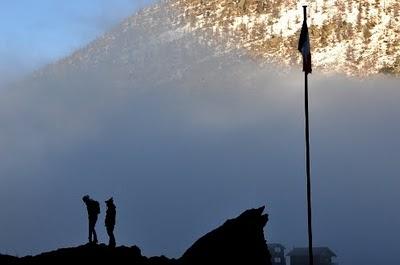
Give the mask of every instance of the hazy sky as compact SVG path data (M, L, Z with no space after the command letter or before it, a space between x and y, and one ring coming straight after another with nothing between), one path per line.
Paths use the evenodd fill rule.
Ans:
M43 0L19 0L15 1L0 1L0 85L12 80L16 77L29 72L40 66L54 61L67 55L78 48L92 40L106 30L113 26L123 18L134 13L134 11L154 1L150 0L87 0L83 1L75 0L65 1Z
M97 227L101 243L107 240L103 224L105 199L113 195L118 210L116 232L117 244L138 245L145 255L179 256L200 236L248 208L266 204L270 218L266 230L267 241L283 243L288 248L307 245L304 162L303 77L300 69L280 69L274 66L261 67L254 62L231 54L216 56L214 52L194 44L191 39L159 41L157 33L134 28L106 47L97 47L101 51L107 50L99 65L91 64L88 71L77 62L72 68L57 66L49 74L0 92L0 209L0 252L21 255L86 243L86 213L81 198L87 192L102 203L102 211ZM386 76L374 76L363 80L332 74L320 74L316 68L310 79L311 141L315 245L331 247L337 254L341 265L396 264L400 222L398 180L400 152L398 115L400 111L400 95L398 79ZM101 23L102 12L107 13L105 21L116 21L127 13L123 1L115 11L108 12L110 6L104 1L100 9L90 16L79 16L71 3L69 15L62 24L69 36L50 44L35 38L36 47L53 47L40 49L40 62L59 56L108 28L109 23ZM16 58L23 58L32 51L16 38L14 47L5 52ZM37 20L58 21L60 16L38 16ZM98 61L93 54L88 54L89 62ZM61 10L61 6L49 3L53 10ZM52 26L43 32L53 32ZM50 56L42 56L48 49Z

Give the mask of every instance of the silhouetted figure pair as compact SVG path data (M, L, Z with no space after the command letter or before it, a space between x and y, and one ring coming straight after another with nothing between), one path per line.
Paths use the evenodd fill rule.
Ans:
M88 236L89 243L98 244L97 235L95 230L95 226L100 212L100 207L99 202L94 200L87 195L85 195L82 199L86 205L88 214L89 224L89 238ZM112 196L109 200L105 201L107 208L105 220L105 224L108 236L109 236L109 247L115 247L116 243L113 231L114 231L116 216L116 208Z

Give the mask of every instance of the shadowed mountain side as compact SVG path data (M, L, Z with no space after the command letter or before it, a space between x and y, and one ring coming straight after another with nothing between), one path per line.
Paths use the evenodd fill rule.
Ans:
M5 265L44 264L76 264L84 262L89 262L93 264L129 264L162 265L177 264L181 265L198 264L234 264L271 265L270 256L264 236L263 229L268 220L268 215L263 213L264 207L247 210L238 217L227 221L220 227L207 234L194 243L184 254L180 259L169 259L164 256L147 258L141 255L141 251L137 246L127 247L123 246L115 248L110 248L103 244L97 245L91 245L89 244L73 248L67 248L45 253L35 256L28 256L20 258L0 255L0 264Z

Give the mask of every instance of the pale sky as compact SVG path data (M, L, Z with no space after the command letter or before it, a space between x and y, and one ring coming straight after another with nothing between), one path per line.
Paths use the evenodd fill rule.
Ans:
M68 55L76 49L86 44L126 17L133 14L137 10L155 1L151 0L86 0L82 1L78 0L61 1L47 0L22 0L10 1L6 0L0 2L0 85L13 80L49 63Z

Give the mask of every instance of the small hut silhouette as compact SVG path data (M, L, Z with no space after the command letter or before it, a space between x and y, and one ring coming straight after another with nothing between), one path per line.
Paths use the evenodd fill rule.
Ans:
M315 247L313 249L314 265L337 265L337 263L334 263L332 259L337 255L331 250L327 247ZM295 248L286 255L290 257L290 265L309 265L309 264L308 248Z
M276 243L270 243L272 244L268 244L268 248L271 255L271 261L272 265L286 265L285 252L285 248L282 244Z

